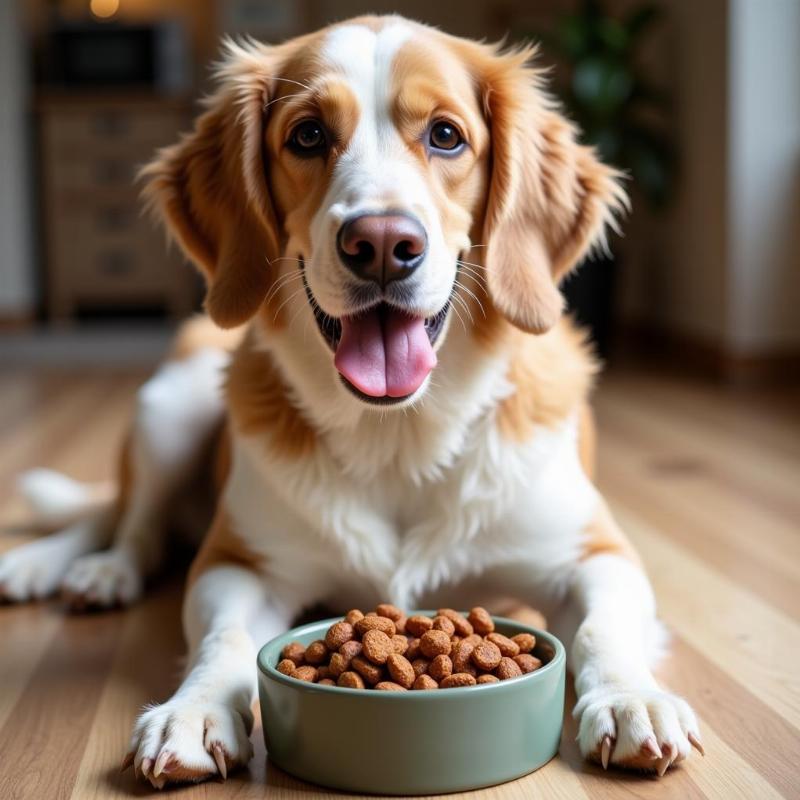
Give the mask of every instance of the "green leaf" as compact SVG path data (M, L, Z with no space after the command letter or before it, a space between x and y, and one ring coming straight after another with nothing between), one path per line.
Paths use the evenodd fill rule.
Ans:
M587 107L595 116L602 117L619 110L630 96L633 85L633 76L621 63L597 57L589 57L575 64L572 81L572 90L577 101Z

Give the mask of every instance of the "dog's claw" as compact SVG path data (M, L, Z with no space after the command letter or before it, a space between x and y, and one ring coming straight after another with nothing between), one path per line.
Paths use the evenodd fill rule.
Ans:
M601 763L604 770L607 770L610 758L612 747L612 738L608 735L604 735L601 746Z
M644 754L649 754L655 759L662 759L663 754L654 737L650 735L644 742L641 747L641 752Z
M701 756L705 756L704 748L699 738L695 734L690 732L688 735L688 739L691 745L699 752Z
M153 765L153 760L150 758L146 758L142 760L140 767L142 775L147 779L149 779Z
M131 751L126 754L121 764L120 769L121 774L131 767L134 763L135 756L135 752Z
M219 743L212 746L212 755L219 771L220 775L224 781L227 777L227 768L224 754L222 746Z
M167 750L162 750L158 756L153 769L153 777L157 778L163 773L168 762L171 757L171 753Z
M663 747L664 755L658 763L657 768L657 772L659 777L663 777L672 762L672 760L670 756L668 747Z

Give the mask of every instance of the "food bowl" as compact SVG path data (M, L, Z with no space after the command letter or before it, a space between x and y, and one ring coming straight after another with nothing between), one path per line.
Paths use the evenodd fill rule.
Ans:
M267 643L258 653L259 691L265 741L270 762L300 779L336 789L366 793L404 795L444 793L475 789L512 780L534 771L551 759L558 751L563 719L566 662L564 646L552 635L509 619L494 617L496 630L509 637L524 632L533 633L538 640L533 653L546 663L535 671L507 681L461 688L399 692L353 689L307 683L281 674L276 669L283 646L295 640L305 645L322 638L337 618L297 627Z

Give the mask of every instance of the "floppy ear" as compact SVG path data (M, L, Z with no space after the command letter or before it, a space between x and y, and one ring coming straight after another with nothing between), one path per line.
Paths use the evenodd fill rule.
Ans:
M599 162L592 148L577 144L575 127L564 118L541 88L539 75L528 63L536 50L529 48L522 51L492 56L484 81L484 107L490 123L492 148L491 182L485 222L484 239L488 248L486 259L488 289L494 305L512 324L528 332L541 333L555 325L563 309L563 299L557 287L562 277L585 256L593 246L605 244L605 226L615 227L615 215L627 207L627 197L619 183L620 173Z
M228 41L217 74L220 87L206 102L207 110L197 119L194 129L175 145L160 150L155 160L141 171L147 182L143 194L185 252L205 276L207 285L206 308L213 321L225 328L241 325L255 314L265 297L270 284L269 261L278 256L279 245L277 227L266 181L263 134L272 73L276 62L274 49L251 41L241 45Z

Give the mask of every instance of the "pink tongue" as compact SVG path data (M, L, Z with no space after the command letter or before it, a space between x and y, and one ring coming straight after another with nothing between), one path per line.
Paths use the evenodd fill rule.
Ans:
M374 397L403 397L416 391L436 364L436 357L424 326L424 318L410 316L384 307L384 314L375 309L360 315L342 318L342 334L335 356L335 367L351 384L365 394Z

